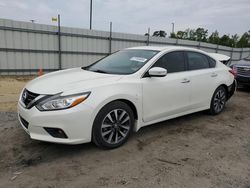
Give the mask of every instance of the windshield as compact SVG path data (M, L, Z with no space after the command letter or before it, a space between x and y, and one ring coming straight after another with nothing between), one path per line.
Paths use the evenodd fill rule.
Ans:
M85 68L83 69L95 72L105 73L110 74L131 74L137 71L149 61L152 57L156 55L159 51L147 50L123 50L117 52L98 61L96 63Z

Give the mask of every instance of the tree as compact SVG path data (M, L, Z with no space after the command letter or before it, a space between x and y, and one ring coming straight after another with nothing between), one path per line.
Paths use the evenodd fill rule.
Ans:
M203 28L197 28L195 32L196 34L196 39L197 41L201 41L206 42L207 40L208 30L207 30Z
M231 36L231 41L232 47L236 47L237 46L237 42L239 38L240 37L236 34Z
M183 37L184 39L188 39L189 38L189 34L190 30L189 28L184 31L184 36Z
M157 31L156 30L153 34L153 36L160 37L166 37L167 33L165 31L161 30Z
M229 35L223 35L220 39L219 44L225 46L230 46L230 39Z
M237 43L237 47L243 48L244 47L250 47L250 31L246 32L242 35L240 39Z
M228 35L224 35L221 37L220 37L218 32L216 29L208 38L208 30L203 28L198 28L196 29L187 29L183 31L179 31L176 33L172 33L170 34L170 38L174 38L190 40L196 41L209 42L207 43L217 44L225 46L242 48L246 47L250 47L250 29L249 31L244 33L241 37L239 35L235 34L230 36L228 33ZM158 31L154 33L154 36L158 36L160 35L159 31Z
M196 33L195 29L190 29L189 32L189 36L188 34L189 38L187 39L192 40L196 40Z
M178 37L176 38L183 39L187 39L187 35L186 31L178 31L176 36Z
M170 32L170 38L177 38L176 34L172 32L171 34Z
M215 44L219 44L220 39L218 31L217 30L215 31L209 36L208 41L210 43Z

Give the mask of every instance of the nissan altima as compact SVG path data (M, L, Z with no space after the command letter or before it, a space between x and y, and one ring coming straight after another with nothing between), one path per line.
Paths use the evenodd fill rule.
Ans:
M18 105L18 117L21 125L25 131L29 134L32 139L49 142L68 144L76 144L85 143L93 141L98 147L109 149L118 147L125 143L132 131L136 131L145 126L188 114L200 111L207 110L214 115L221 113L225 107L227 101L233 94L235 90L235 86L234 71L215 59L207 53L196 49L175 46L159 47L148 47L137 47L121 50L102 59L89 66L58 71L41 76L29 82L25 87L21 93Z

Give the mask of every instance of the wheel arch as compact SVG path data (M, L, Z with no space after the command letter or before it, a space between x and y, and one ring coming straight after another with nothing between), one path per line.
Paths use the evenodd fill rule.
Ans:
M130 107L133 112L133 113L135 120L138 120L138 112L136 107L134 103L129 100L125 99L118 99L110 102L120 101L125 103Z
M116 101L120 101L125 103L130 107L133 112L134 117L136 122L135 121L134 131L136 131L140 128L137 126L141 123L140 122L139 120L141 115L140 114L138 100L136 100L136 98L129 96L117 96L105 100L100 103L92 115L92 128L91 132L93 131L93 127L94 121L97 115L100 111L102 108L111 103Z
M217 87L216 89L221 86L225 89L226 93L227 100L229 100L231 98L235 91L237 86L237 83L235 81L229 86L225 85L227 84L222 84Z
M133 112L133 113L135 120L138 120L138 110L135 103L133 102L132 101L132 100L124 98L119 98L115 99L109 100L104 103L100 105L94 116L95 116L94 119L96 116L102 108L111 103L114 102L118 101L123 102L129 106Z
M228 90L228 86L225 84L221 84L221 85L216 88L216 89L222 86L225 90L226 92L226 96L228 100L228 95L229 91Z

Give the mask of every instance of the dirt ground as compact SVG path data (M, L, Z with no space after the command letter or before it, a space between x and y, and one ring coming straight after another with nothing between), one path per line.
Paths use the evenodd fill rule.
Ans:
M34 78L34 76L11 76L0 76L0 112L7 111L16 111L18 98L21 91L24 86L30 79Z
M223 187L240 187L245 188L250 187L250 90L239 90L228 103L224 112L217 116L211 116L203 112L197 113L167 121L143 128L138 132L133 134L125 145L115 150L100 150L92 144L86 144L71 146L53 144L30 140L28 135L24 132L17 121L16 104L19 92L29 78L21 79L6 77L0 77L0 183L0 187L106 187Z

